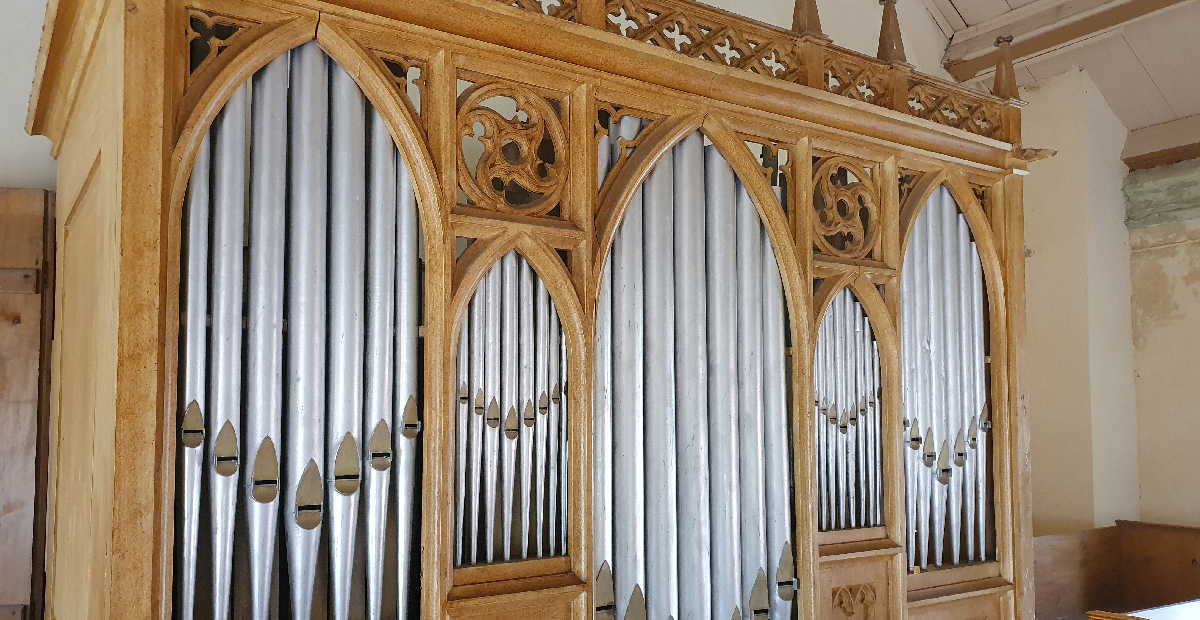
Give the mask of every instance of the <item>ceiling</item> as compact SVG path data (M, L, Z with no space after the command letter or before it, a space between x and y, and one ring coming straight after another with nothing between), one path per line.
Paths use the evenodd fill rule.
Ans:
M1125 158L1200 142L1200 30L1200 0L923 0L951 40L942 61L956 78L984 88L991 85L994 62L993 51L996 35L1012 35L1017 79L1020 86L1034 86L1071 70L1086 70L1116 115L1131 132Z

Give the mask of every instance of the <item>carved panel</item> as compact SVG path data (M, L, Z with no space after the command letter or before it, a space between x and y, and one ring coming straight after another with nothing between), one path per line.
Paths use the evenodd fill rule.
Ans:
M987 200L990 189L988 186L983 185L971 184L970 186L974 195L979 202L982 208L987 209Z
M982 99L970 100L961 93L955 93L926 82L910 81L908 96L908 111L915 116L984 136L991 137L999 137L1001 127L1000 104Z
M387 75L391 77L394 88L414 118L419 120L421 116L421 103L425 99L426 89L426 64L421 61L397 55L377 53L376 57Z
M629 158L631 154L663 119L662 115L639 111L597 100L597 115L594 134L598 144L606 144L608 148L606 152L600 154L601 164L598 190L604 187L606 181L618 171Z
M908 199L916 185L925 174L920 171L901 169L899 173L899 204L902 206L906 204Z
M803 64L794 41L784 33L774 31L754 22L721 12L709 15L693 3L673 2L669 0L608 0L606 26L608 31L679 52L688 56L797 83L803 83Z
M532 12L572 21L576 21L577 0L498 0L506 5Z
M563 107L560 102L546 99L529 88L515 83L497 80L473 84L459 96L457 119L459 137L458 162L459 184L469 201L476 206L490 210L531 215L544 215L556 208L566 186L568 154L568 144L560 111ZM467 158L467 140L482 142L482 153L473 167ZM513 108L511 118L496 110L506 106Z
M819 253L853 259L867 257L874 248L879 229L878 220L879 215L877 190L867 170L849 158L841 156L832 156L819 161L814 176L813 206L814 210L814 243Z
M256 23L228 16L210 13L193 8L187 8L187 34L189 53L189 76L197 73L210 63L234 41L236 37Z
M869 59L857 58L848 54L835 53L834 50L827 50L824 63L824 86L829 92L872 104L883 104L888 86L888 69L886 65L872 63Z
M875 615L875 607L878 600L874 584L858 584L860 585L842 586L834 588L832 592L833 608L841 612L846 618L858 620L873 620Z

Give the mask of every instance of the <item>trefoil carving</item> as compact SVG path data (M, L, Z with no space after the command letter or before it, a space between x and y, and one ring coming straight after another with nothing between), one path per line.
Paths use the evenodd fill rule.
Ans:
M868 172L864 167L844 156L833 156L820 160L814 175L814 242L818 251L823 254L853 259L866 258L874 248L878 232L878 203L877 192Z
M238 35L253 24L249 22L224 15L212 14L193 8L188 8L187 32L189 51L189 75L193 75L205 67L231 44Z

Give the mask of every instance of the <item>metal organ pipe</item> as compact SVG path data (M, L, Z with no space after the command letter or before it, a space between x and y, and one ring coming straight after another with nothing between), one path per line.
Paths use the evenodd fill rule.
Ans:
M535 503L537 507L537 513L534 519L537 557L541 557L548 551L547 540L545 535L547 498L546 494L547 484L546 476L548 461L548 421L550 398L549 392L550 376L549 368L550 344L550 327L548 318L550 310L549 296L540 278L536 283L536 311L538 319L536 326L535 343L536 366L535 389L538 395L537 405L538 413L535 425Z
M908 536L910 567L962 563L986 558L987 498L986 442L983 438L982 412L986 410L982 310L983 284L977 250L970 240L970 229L947 188L938 188L918 215L906 253L901 285L904 358L905 418L922 426L907 431L906 483L914 517ZM950 539L950 549L943 549L943 539Z
M790 556L791 516L790 436L786 378L784 296L778 262L765 229L762 233L762 331L763 337L762 360L764 388L763 394L766 507L766 561L767 581L770 594L770 617L788 619L791 615L792 584L790 575L794 572Z
M535 357L534 276L531 266L522 258L518 257L520 277L518 297L519 301L519 370L519 400L517 404L521 417L519 432L520 463L519 467L520 477L519 481L521 506L519 518L520 529L521 558L529 558L532 511L535 507L532 503L533 468L535 429L537 418L534 372Z
M516 251L511 251L501 260L502 278L502 334L501 353L503 362L501 368L501 444L502 448L501 487L501 537L502 557L506 562L512 559L514 496L516 480L517 439L519 435L519 390L518 331L519 327L518 304L518 268Z
M289 580L283 612L296 617L311 616L318 586L332 593L326 613L333 618L346 618L355 574L365 574L368 617L379 618L384 595L383 564L389 542L400 563L400 617L406 617L411 550L419 410L419 234L414 191L389 133L352 78L311 42L274 59L234 93L203 142L193 169L186 208L181 375L181 487L178 608L182 618L194 618L197 587L211 588L214 618L230 614L233 575L248 575L250 617L268 618L277 574ZM365 483L365 571L354 572L360 482ZM397 479L399 535L387 529L388 496L393 474ZM212 571L197 575L197 546L212 545ZM329 583L316 583L323 552L329 563ZM245 495L245 530L236 517L239 492ZM329 547L320 545L328 500ZM202 467L208 467L208 494L199 495ZM212 527L199 532L202 513Z
M549 538L548 552L552 556L559 554L556 528L559 522L557 511L559 459L560 455L560 435L558 431L561 414L562 388L561 379L561 328L554 301L551 298L549 316L550 327L549 356L550 401L547 419L548 449L547 458L549 466L547 496L548 505L547 520L547 532L538 534Z
M252 135L249 224L249 289L247 315L245 393L245 443L251 475L243 477L248 525L252 616L255 620L268 618L277 527L280 473L278 457L282 436L284 284L287 136L286 116L276 113L287 106L288 76L288 58L285 54L270 62L253 80L251 129Z

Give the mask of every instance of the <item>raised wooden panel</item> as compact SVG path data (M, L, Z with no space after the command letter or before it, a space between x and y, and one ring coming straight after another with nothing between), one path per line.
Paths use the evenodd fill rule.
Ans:
M917 603L910 603L908 609L908 620L998 620L1004 617L1002 613L1005 593L998 591L985 591L978 594L954 595Z
M515 618L527 618L539 620L583 620L591 615L585 608L585 592L582 586L569 586L545 590L524 592L452 602L446 605L447 616L452 620L511 620Z
M820 570L817 593L821 620L865 620L899 618L902 610L893 605L889 595L897 577L895 570L889 570L897 554L880 555L872 552L845 554L848 559L823 561Z

